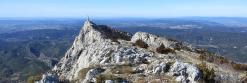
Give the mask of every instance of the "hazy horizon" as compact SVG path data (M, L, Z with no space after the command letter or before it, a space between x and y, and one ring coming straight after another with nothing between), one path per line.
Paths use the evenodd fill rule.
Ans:
M102 17L88 16L72 17L54 17L56 16L52 17L42 17L36 16L38 17L0 17L0 20L5 20L3 19L9 20L13 19L13 20L17 19L18 21L18 19L22 20L22 19L26 20L24 19L30 20L28 19L32 20L39 19L37 20L41 19L45 19L43 20L48 19L88 19L88 18L97 20L97 19L99 20L104 19L108 20L106 19L133 19L131 20L136 19L196 19L211 18L219 18L223 19L221 18L232 19L247 19L247 17L235 17L219 16L185 16L181 17L183 16L179 17Z
M44 0L40 1L34 0L0 0L0 17L56 17L60 18L77 17L83 17L87 16L101 18L120 18L125 17L125 18L129 17L138 18L161 18L184 17L247 17L247 10L246 0L210 0L203 1L193 0L154 0L156 1L150 0L126 0L122 1L112 0L70 0L71 1L63 0Z

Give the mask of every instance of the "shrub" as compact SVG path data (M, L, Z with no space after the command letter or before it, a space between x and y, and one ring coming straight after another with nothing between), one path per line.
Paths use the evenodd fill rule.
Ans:
M202 53L201 54L199 57L200 60L204 60L208 62L212 62L213 64L213 62L219 64L229 63L229 61L225 58L221 56L217 56L217 55L210 52L206 52L206 51Z
M214 83L215 81L214 76L215 78L215 72L213 68L209 69L206 64L207 63L202 62L202 63L197 65L201 72L202 72L203 76L202 77L203 81L211 83Z
M42 75L38 75L36 76L32 76L28 77L28 79L27 83L36 83L34 82L38 81L42 79Z
M199 57L199 59L204 60L208 62L214 62L215 60L214 56L215 57L212 53L206 52L205 52L201 53L201 55Z
M174 49L176 50L180 50L184 48L185 49L186 49L184 45L183 47L183 44L180 42L179 42L175 44Z
M145 78L140 78L136 80L135 83L146 83L146 82Z
M168 72L173 64L175 63L173 62L168 62L167 64L166 62L166 67L164 71L164 72Z
M156 47L156 52L163 54L174 53L176 52L172 49L170 48L165 48L165 47L162 43L157 49Z
M218 56L218 58L220 62L220 64L227 63L229 63L229 61L225 58L221 56Z
M196 53L203 54L207 52L205 49L196 48L195 51Z
M111 74L101 74L96 77L96 82L99 83L104 83L105 80L112 80L117 77Z
M91 68L84 68L80 70L78 74L79 74L78 77L79 75L79 79L84 79L87 73Z
M141 40L139 38L135 43L135 45L141 48L148 48L149 47L148 44L147 44Z
M112 69L112 71L113 73L118 74L133 74L134 72L134 71L130 65L119 65L115 67Z

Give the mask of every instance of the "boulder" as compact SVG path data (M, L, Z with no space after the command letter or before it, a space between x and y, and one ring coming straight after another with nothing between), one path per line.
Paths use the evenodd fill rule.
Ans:
M196 66L191 64L178 61L176 61L171 67L170 71L169 71L172 76L176 76L176 80L184 83L184 82L186 83L191 82L189 83L194 83L199 80L200 80L201 76L202 78L202 73L200 71Z
M165 70L167 69L167 65L163 62L157 65L153 68L153 73L155 74L159 74L167 72Z

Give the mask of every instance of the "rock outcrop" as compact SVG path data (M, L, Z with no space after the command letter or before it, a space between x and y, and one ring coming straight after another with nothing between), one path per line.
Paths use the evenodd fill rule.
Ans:
M47 74L43 74L42 79L36 83L59 83L59 79L58 75L55 74L57 73L45 73Z
M137 40L141 40L148 44L148 46L156 48L160 46L162 44L167 48L177 48L175 47L178 43L178 42L171 40L165 39L167 38L158 37L158 36L143 32L136 32L138 33L134 33L136 34L132 37L131 42L136 42Z
M133 36L128 33L116 30L104 25L98 25L88 20L84 24L84 25L76 39L71 47L60 61L52 70L54 72L59 76L59 80L66 80L72 82L80 83L103 82L108 83L129 82L140 83L155 82L162 83L173 82L192 83L203 82L205 78L201 69L196 66L202 62L199 58L200 53L194 52L192 47L181 42L176 41L143 32L136 32ZM224 72L217 64L205 62L210 67L215 67L216 77L220 78L220 75L216 74ZM235 77L229 76L228 79L238 79ZM43 78L47 79L47 76L43 77Z
M88 71L84 80L83 81L84 83L88 83L97 82L96 76L105 70L98 68L95 69L92 69Z
M196 83L194 82L199 81L202 75L202 74L197 67L193 65L188 63L184 63L182 62L176 61L172 66L170 70L171 75L176 76L176 81L189 82Z

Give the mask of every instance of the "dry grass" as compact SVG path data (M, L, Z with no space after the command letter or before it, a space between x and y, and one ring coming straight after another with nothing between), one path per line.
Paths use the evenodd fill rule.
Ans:
M203 74L203 75L202 77L203 81L211 83L214 83L215 81L214 76L215 78L215 72L213 68L209 69L206 64L207 63L203 62L197 65L200 70Z
M231 64L233 68L234 69L240 71L247 71L247 65L245 64L241 64L232 62Z
M175 50L170 48L166 48L162 43L157 49L156 47L156 51L157 53L166 54L171 53L175 53Z
M230 61L227 59L221 56L219 56L213 53L203 50L197 50L196 52L202 55L199 56L199 59L205 61L218 64L228 64Z
M112 69L112 73L117 74L133 74L134 72L134 71L130 65L118 65L113 68Z
M32 76L28 77L28 79L27 83L36 83L34 82L38 81L42 79L42 75L35 75L37 76Z
M91 68L84 68L80 70L78 74L79 78L80 79L84 79L87 73Z
M146 78L140 78L134 81L136 82L133 83L146 83L148 82L144 79Z
M148 77L141 77L135 80L133 83L177 83L179 82L175 81L175 78L174 80L171 76L163 75L148 75Z
M99 83L104 83L105 80L112 80L116 78L117 77L111 74L101 74L96 77L96 82Z
M235 70L240 71L247 71L247 65L246 64L242 64L231 61L230 61L227 59L221 56L217 56L217 55L212 53L205 50L196 50L197 53L201 54L199 57L200 60L209 62L214 63L219 65L226 64L224 65L229 65L231 67Z

